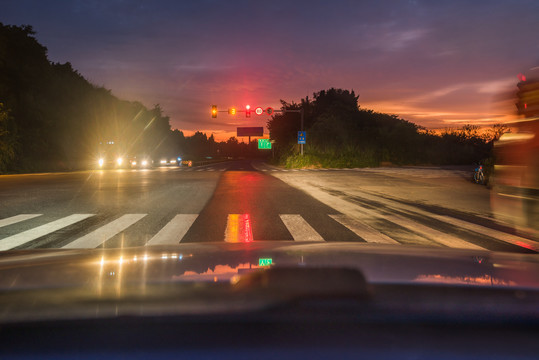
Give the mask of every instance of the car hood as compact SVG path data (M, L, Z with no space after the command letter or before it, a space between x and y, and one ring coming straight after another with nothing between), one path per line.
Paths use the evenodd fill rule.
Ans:
M284 241L256 242L246 243L189 243L172 246L154 246L108 249L49 249L9 251L0 253L0 291L77 287L96 288L110 285L119 286L141 286L145 284L188 282L229 282L246 273L271 268L299 268L352 269L360 271L368 283L375 284L387 283L396 284L420 283L506 287L539 289L539 259L537 255L440 248L350 243L300 243Z
M332 318L342 300L352 299L359 318L376 321L381 319L436 318L444 321L467 316L472 320L526 321L531 317L537 319L537 301L539 294L539 260L536 255L355 243L302 243L273 241L242 243L188 243L175 246L153 246L113 249L85 249L27 250L2 252L0 258L0 323L32 323L39 321L110 319L129 317L181 317L244 316L248 314L267 314L274 320L274 309L287 309L298 301L322 301L323 310L331 309ZM347 320L350 309L345 305L340 316ZM281 313L285 320L303 312ZM311 309L308 316L326 313Z

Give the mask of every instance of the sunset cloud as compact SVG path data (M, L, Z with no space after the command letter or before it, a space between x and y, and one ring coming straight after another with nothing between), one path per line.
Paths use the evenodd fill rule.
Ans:
M537 65L539 54L536 37L539 32L539 2L529 1L399 1L354 2L344 1L272 1L267 3L247 1L216 2L203 0L191 2L158 0L154 1L62 1L15 0L4 2L0 19L5 24L31 24L37 32L36 38L47 47L50 59L56 62L71 62L74 68L96 85L108 88L118 97L141 102L149 107L159 103L174 127L188 132L202 129L217 134L233 134L237 125L265 126L266 117L231 117L223 113L213 120L209 115L210 105L215 104L224 109L230 106L280 106L280 99L297 102L315 92L333 87L356 90L362 108L391 113L426 127L436 127L466 123L488 124L514 118L514 108L508 99L517 82L516 74ZM500 99L509 105L499 106Z

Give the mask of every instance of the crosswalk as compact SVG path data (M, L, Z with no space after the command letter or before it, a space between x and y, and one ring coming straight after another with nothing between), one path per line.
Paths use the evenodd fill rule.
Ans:
M223 172L227 170L227 168L222 168L204 167L200 168L196 167L187 167L183 168L179 168L175 169L175 171L186 172Z
M271 172L310 172L345 171L363 171L366 169L356 168L324 168L302 169L271 168L262 168L258 167L254 169L261 172L273 173ZM231 168L233 169L227 167L223 168L207 167L180 167L176 168L167 168L167 169L176 171L181 172L221 172L233 170L253 170L245 167Z
M380 220L379 215L367 209L363 209L366 218L360 219L342 214L326 214L333 221L335 226L341 226L357 236L356 242L401 245L410 243L402 233L407 230L409 236L414 237L415 244L422 245L480 250L497 250L485 244L484 237L489 237L496 243L503 243L508 246L539 252L539 243L533 240L448 216L431 214L432 218L459 228L459 236L447 233L397 214L385 215L383 221L395 224L395 232L386 227L382 229L376 227L375 220ZM148 214L125 214L99 221L97 225L87 226L86 222L100 217L96 214L73 214L52 220L42 214L18 214L0 220L0 250L39 248L36 244L42 238L60 233L67 228L78 228L73 232L68 232L70 238L64 239L58 247L69 249L109 247L106 243L114 237L129 231L138 223L147 218ZM144 245L174 245L184 241L190 229L199 217L199 214L175 214L148 236ZM337 238L324 238L317 229L316 224L311 224L300 214L278 214L280 220L290 235L282 240L321 242L330 241L341 241ZM208 241L247 242L266 239L257 239L251 214L227 214L226 225L220 239L208 239ZM14 227L29 221L35 223L35 227L12 234ZM482 234L482 241L474 241L477 234ZM121 246L134 246L128 243Z
M74 214L26 231L5 238L0 241L0 250L9 250L51 233L93 216L93 214Z
M163 169L189 173L192 172L196 173L203 172L223 172L233 170L255 170L265 174L282 173L322 173L326 172L331 173L360 173L367 172L371 174L377 174L389 176L407 176L415 178L430 178L453 177L457 176L463 178L471 178L471 171L459 170L449 170L438 168L412 167L402 168L306 168L294 169L278 167L265 164L258 164L252 163L253 168L239 167L231 167L227 165L220 165L189 167L176 167L158 168L156 170Z
M457 176L463 178L470 178L472 173L467 170L452 170L433 167L425 167L387 168L379 167L381 168L310 168L292 169L272 166L265 164L253 164L256 170L261 172L270 174L273 173L314 173L318 172L343 173L362 173L366 172L372 174L377 174L389 176L395 176L399 177L403 176L407 176L415 178L432 178L453 177Z

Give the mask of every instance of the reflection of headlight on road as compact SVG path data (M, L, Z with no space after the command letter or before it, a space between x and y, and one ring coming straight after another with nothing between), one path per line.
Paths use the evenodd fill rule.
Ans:
M123 160L121 157L117 159L117 161L118 165L122 165L123 161Z
M144 166L145 166L149 163L145 160L144 160L140 163Z
M98 161L99 166L103 166L104 164L104 159L102 158L101 157Z
M161 164L165 164L168 162L165 160L161 160L160 162Z

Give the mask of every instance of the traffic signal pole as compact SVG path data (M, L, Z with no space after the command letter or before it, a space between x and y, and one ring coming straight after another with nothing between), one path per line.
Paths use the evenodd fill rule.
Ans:
M245 110L240 110L233 108L226 110L218 110L216 105L212 105L212 119L217 117L218 112L228 112L228 114L235 115L240 112L246 112L246 117L250 117L251 109L248 104ZM304 108L297 110L286 110L288 109L280 110L273 110L271 107L266 109L269 115L273 114L275 112L287 113L286 112L300 113L301 128L301 132L304 133ZM300 144L300 153L303 157L304 151L304 144ZM263 114L263 109L258 107L255 111L259 111L257 110L260 109L260 112L255 112L259 115ZM250 135L249 137L249 144L250 142ZM271 109L271 113L269 112Z

